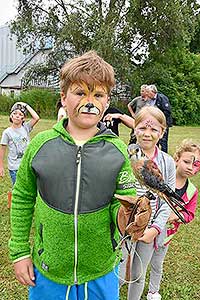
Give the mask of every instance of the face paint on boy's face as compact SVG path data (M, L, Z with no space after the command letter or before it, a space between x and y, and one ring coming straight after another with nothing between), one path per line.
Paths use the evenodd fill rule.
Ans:
M102 86L98 86L98 85L94 86L92 90L83 82L79 84L75 83L71 85L70 90L73 94L80 96L80 100L78 105L76 109L77 114L83 113L92 114L97 116L101 115L105 108L105 98L108 99L106 88Z

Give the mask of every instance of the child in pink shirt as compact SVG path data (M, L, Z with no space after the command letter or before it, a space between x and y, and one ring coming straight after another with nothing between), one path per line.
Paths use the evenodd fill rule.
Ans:
M194 176L200 169L200 145L196 144L190 140L184 140L181 144L177 149L174 155L174 159L176 164L176 191L185 202L184 207L189 211L189 215L184 212L180 211L184 218L186 223L191 222L194 218L197 204L198 196L198 190L190 180L189 178ZM149 291L147 296L147 300L161 300L161 296L159 293L160 284L162 276L162 268L165 256L167 252L169 243L174 235L177 231L179 227L182 223L176 215L172 211L168 220L167 229L167 236L165 240L165 245L163 245L162 250L154 252L151 262L151 271L150 276Z

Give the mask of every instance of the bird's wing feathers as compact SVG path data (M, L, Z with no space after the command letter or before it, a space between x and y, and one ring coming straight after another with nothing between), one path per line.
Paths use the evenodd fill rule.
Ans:
M182 210L189 214L188 210L180 203L184 203L181 197L176 193L165 183L161 172L155 162L149 159L142 153L142 149L138 150L139 145L132 145L130 152L128 148L131 161L132 168L135 176L141 185L154 192L166 201L171 208L174 212L180 219L184 224L185 221L182 215L178 211L177 207Z

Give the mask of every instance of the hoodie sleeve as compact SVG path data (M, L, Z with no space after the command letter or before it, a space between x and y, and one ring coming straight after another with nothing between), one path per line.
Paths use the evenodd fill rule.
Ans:
M17 175L16 182L14 186L12 197L11 214L11 237L9 241L10 258L13 261L19 260L20 258L30 256L30 244L29 240L34 210L37 194L37 187L36 176L32 168L32 161L34 157L40 148L46 140L53 138L55 133L50 130L45 131L45 132L37 134L32 140L26 149L18 170Z
M116 187L115 194L126 195L132 196L136 196L135 181L135 176L134 176L128 156L126 146L124 149L123 155L124 153L125 160L119 173L116 182ZM112 218L116 226L117 222L117 216L120 205L120 202L113 196L111 204L111 210Z
M34 142L29 144L21 162L17 175L16 183L15 183L12 195L11 218L11 237L9 242L10 256L11 260L15 261L22 257L30 256L30 248L29 239L32 222L33 215L37 192L36 182L36 178L31 167L32 155L32 149Z

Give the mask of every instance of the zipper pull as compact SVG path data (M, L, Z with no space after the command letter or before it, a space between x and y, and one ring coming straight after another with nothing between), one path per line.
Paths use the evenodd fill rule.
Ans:
M81 156L81 147L80 145L77 151L76 160L76 164L79 164Z

